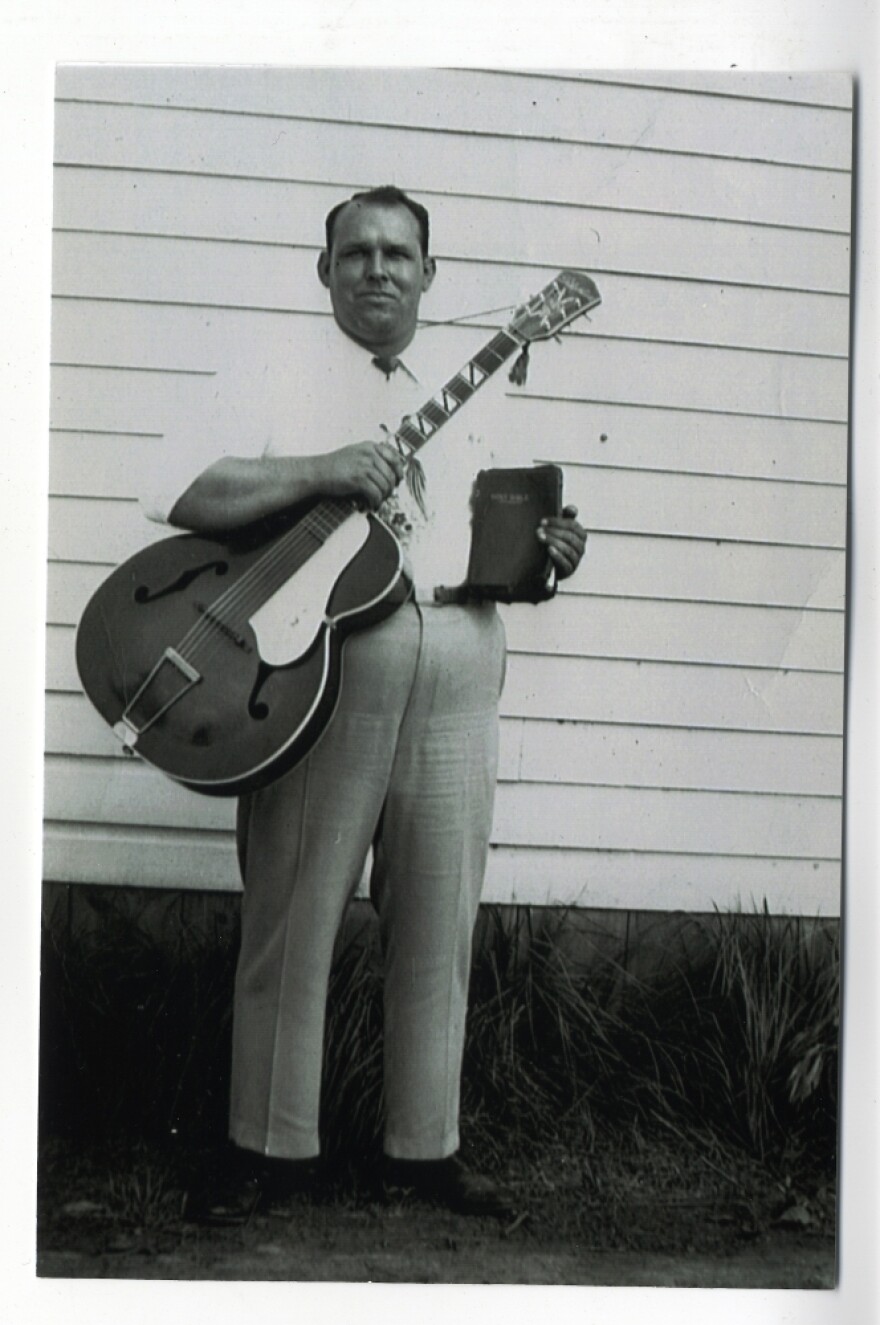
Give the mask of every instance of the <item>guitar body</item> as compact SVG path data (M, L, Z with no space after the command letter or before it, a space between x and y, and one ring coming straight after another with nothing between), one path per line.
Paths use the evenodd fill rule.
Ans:
M372 515L354 514L309 560L301 572L288 579L256 610L243 619L244 587L296 522L290 519L267 539L264 528L248 530L233 542L223 543L194 535L179 535L151 545L118 568L90 599L79 626L76 644L77 667L87 696L123 741L124 747L187 787L211 795L237 795L260 788L294 766L318 740L335 711L342 674L344 644L349 634L387 618L406 600L410 591L398 542L384 524Z

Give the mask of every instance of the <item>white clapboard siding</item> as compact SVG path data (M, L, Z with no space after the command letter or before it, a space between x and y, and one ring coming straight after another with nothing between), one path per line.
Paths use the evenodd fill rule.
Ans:
M564 708L567 719L635 723L659 722L664 724L766 731L801 731L819 734L841 733L842 674L822 672L797 672L772 668L738 668L583 657L540 656L511 653L501 711L508 716L556 718ZM73 627L52 626L47 633L47 685L51 690L79 691L75 665Z
M700 729L536 720L510 717L502 719L499 776L503 781L550 782L681 789L754 792L814 796L839 796L842 771L842 741L840 737L773 733L728 732L725 737L723 762L718 757L718 733ZM46 751L53 754L125 759L121 744L81 693L48 692L46 707Z
M838 911L842 755L851 184L850 86L846 78L822 76L403 70L69 67L59 70L57 91L47 667L46 877L64 880L214 888L236 888L231 803L195 796L125 756L81 693L74 660L75 626L87 600L114 565L168 531L144 520L135 497L168 421L197 418L223 377L286 372L299 340L329 309L314 271L328 208L352 190L391 179L426 200L440 274L421 308L440 365L452 371L511 309L568 264L592 273L604 303L556 344L535 347L526 388L512 389L504 445L509 464L555 461L591 538L582 571L548 605L504 609L510 656L502 707L500 785L485 896L498 901L706 911L719 904L828 915Z
M852 155L847 115L837 107L849 107L848 88L842 79L839 99L828 105L828 84L823 84L822 110L807 123L798 106L776 105L769 113L763 97L741 96L736 108L700 94L701 85L673 92L606 83L590 78L574 80L566 76L545 75L542 81L530 75L498 71L488 79L481 71L440 70L428 81L419 69L395 71L392 117L386 90L370 70L298 69L294 88L286 70L262 70L243 92L232 92L223 71L177 69L170 80L167 70L136 69L123 71L110 67L93 71L87 96L99 101L124 102L315 119L331 118L385 125L393 123L474 135L484 133L617 143L643 150L679 151L754 158L759 140L762 157L847 169ZM83 91L74 71L59 70L58 98L82 99ZM772 91L776 100L788 92L779 79ZM521 105L531 106L532 113L523 118ZM559 96L556 85L561 83L567 95Z
M185 301L179 288L171 288L166 299L146 297L146 276L122 288L128 293L102 295L69 264L59 271L53 310L53 346L55 359L123 363L137 362L162 367L162 346L179 343L180 367L201 368L226 359L224 351L234 343L257 356L266 346L277 353L278 337L295 330L295 323L279 319L278 313L328 313L315 270L315 250L290 249L286 260L291 284L264 292L269 303L260 308L251 289L243 306L223 305L224 318L219 321L210 314L218 305L217 290L209 289L201 302ZM602 313L562 334L592 336L600 315L603 339L648 340L839 357L848 353L848 299L812 292L750 287L648 275L602 274ZM440 263L440 278L421 305L426 326L469 313L473 327L490 326L485 310L504 309L515 305L518 293L538 291L546 282L550 271L525 266L517 269L518 290L512 288L509 268L446 259ZM189 327L198 332L195 342L186 334Z
M592 71L586 74L562 75L590 83L608 81L636 88L659 88L685 94L705 94L701 99L701 107L712 103L706 98L717 97L727 100L769 103L771 113L765 104L764 115L775 114L777 107L783 104L799 107L850 109L852 105L852 81L845 75L830 76L826 73L770 73L756 76L750 72L730 71L713 72L639 71L625 73Z
M843 608L845 587L845 559L842 551L812 548L725 543L719 540L684 539L591 533L583 576L565 592L576 592L585 580L592 592L676 600L680 599Z
M607 784L631 787L645 786L839 796L842 771L842 740L838 737L814 737L798 734L726 732L720 760L718 732L689 729L528 720L520 720L518 773L524 781L590 783L602 780Z
M500 137L491 142L491 151L476 151L469 139L430 131L290 119L281 127L273 117L257 117L82 102L74 105L60 102L56 114L56 160L58 164L222 175L249 179L317 181L368 186L377 179L394 183L405 180L413 193L513 198L528 197L589 207L611 207L784 225L808 224L810 229L848 230L851 196L848 174L838 170L697 155L631 152L630 148ZM318 228L326 210L318 198L303 214ZM476 255L492 254L492 237L475 235ZM736 168L737 189L730 189L731 169Z
M786 667L792 670L843 672L843 643L838 616L828 613L710 604L674 603L581 596L566 601L565 611L541 616L530 606L513 606L505 612L508 642L512 651L649 660L702 662L722 666Z
M842 425L742 419L703 413L602 406L589 402L548 402L520 396L509 426L511 442L519 454L551 454L561 464L576 463L602 469L639 469L758 478L776 481L843 485L846 477L846 428ZM50 439L50 492L58 494L125 496L148 470L155 439L126 433L83 433L70 428L56 431ZM442 446L442 433L431 445Z
M503 700L503 711L521 716L557 718L562 695L568 718L642 723L655 721L670 724L766 731L800 731L832 734L841 732L843 687L841 675L822 673L795 673L773 669L740 669L585 658L581 659L548 656L540 660L512 655Z
M584 466L566 466L566 497L578 505L584 525L597 532L633 533L639 530L659 535L709 539L726 539L825 548L843 548L845 532L845 494L842 489L815 485L778 485L746 480L628 470L589 469ZM53 499L51 546L68 537L72 555L76 555L76 540L86 540L104 532L80 529L82 522L98 514L98 500L73 496ZM126 546L143 546L141 513L135 501L100 498L100 520L108 520L108 535L126 540ZM636 522L633 513L642 509L639 503L656 503L656 508Z
M463 199L444 216L443 228L432 239L438 260L474 260L474 234L493 244L491 255L481 247L476 254L510 265L542 265L548 251L596 273L632 272L632 254L642 254L639 271L706 282L707 249L711 251L711 279L736 285L803 289L805 270L815 273L806 288L842 294L848 287L849 245L846 234L768 229L756 245L753 226L679 217L657 218L644 215L520 204L497 200ZM163 270L166 282L186 285L193 234L212 235L211 255L219 272L199 263L202 281L219 280L214 297L236 296L240 282L252 279L257 295L271 291L273 277L289 282L289 251L296 245L312 250L316 237L297 209L297 195L277 199L274 227L259 226L260 242L247 242L257 228L252 209L258 189L251 185L238 208L219 217L208 193L188 180L194 195L192 206L177 217L157 198L156 209L171 233L167 236L66 232L64 215L57 217L56 270L60 279L81 267L97 244L108 253L101 292L109 294L123 290L128 262L136 261L148 271L151 257L161 251L168 265ZM112 211L102 215L102 231L133 229L129 211L115 217ZM156 177L138 178L138 194ZM144 201L137 198L141 216ZM328 190L328 211L333 191Z
M638 599L573 595L564 602L539 611L530 605L513 605L504 610L509 649L514 652L544 653L703 662L727 666L785 667L791 670L843 671L843 641L837 612L721 604L673 603ZM74 626L105 572L69 563L50 564L47 615L50 624Z
M504 611L510 652L517 652L662 661L685 661L732 667L783 667L792 671L843 672L843 642L837 613L802 609L668 602L583 595L569 598L562 610L536 612L533 607L510 607ZM90 572L95 568L53 564L49 572L48 623L74 627L102 574L58 575L59 569Z
M577 580L564 586L557 603L545 606L542 611L564 610L568 597L582 592L669 601L697 601L763 604L838 611L844 606L845 562L842 551L728 543L712 541L593 534L589 537L588 559L581 583L589 570L588 589L581 591ZM68 519L70 502L52 503L49 549L53 565L71 565L70 583L80 584L75 567L92 567L94 588L111 567L166 531L150 526L131 510L135 503L86 503L80 521ZM114 529L111 519L112 512L121 517ZM93 511L88 524L80 523Z
M846 425L778 419L751 418L703 412L601 404L594 402L552 402L552 415L546 401L520 395L514 419L518 446L520 434L529 439L536 454L552 454L562 463L577 462L588 466L667 470L801 482L844 484L846 480Z
M574 335L562 338L560 343L535 349L541 356L522 395L655 406L742 415L785 416L801 420L841 424L846 420L848 379L845 359L764 352L737 353L728 349L690 345L604 339L599 334L589 339ZM140 375L136 381L110 376L107 369L71 366L61 362L53 389L58 410L75 410L84 393L109 395L119 413L118 396L156 410L166 386L156 378L159 368L130 367ZM474 333L437 327L431 334L442 369L456 369L474 351Z
M483 895L486 901L607 908L703 911L706 895L722 897L731 909L753 911L766 905L770 911L836 916L839 868L836 862L701 855L687 856L641 852L495 847L490 852ZM44 851L45 876L84 883L124 880L136 887L179 888L181 876L194 888L232 892L240 887L230 833L140 829L136 832L107 825L47 822Z
M660 851L675 853L703 852L736 855L770 855L796 859L835 858L839 848L839 801L835 798L731 794L706 791L642 789L638 821L631 821L631 798L626 788L584 785L501 782L498 786L493 840L501 845ZM194 827L213 830L228 829L234 824L234 804L228 799L201 796L158 776L137 760L79 761L49 755L45 808L49 820L71 812L78 822L126 824L136 803L140 822L150 826Z

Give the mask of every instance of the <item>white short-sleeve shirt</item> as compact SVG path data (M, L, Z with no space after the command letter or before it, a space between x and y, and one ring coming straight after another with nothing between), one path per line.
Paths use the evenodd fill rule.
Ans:
M416 413L489 337L469 333L470 346L458 341L458 360L452 356L435 329L421 330L401 357L403 366L388 376L373 364L373 356L344 334L331 317L310 317L300 335L286 332L270 362L249 361L245 354L236 368L201 381L186 419L171 420L157 452L151 479L141 497L148 518L165 522L175 503L199 474L220 458L319 454L395 432L406 415ZM455 586L465 579L470 542L470 493L478 470L515 462L505 451L507 369L503 367L428 440L418 453L426 481L426 519L404 483L379 513L391 524L404 546L420 599L430 601L435 585Z

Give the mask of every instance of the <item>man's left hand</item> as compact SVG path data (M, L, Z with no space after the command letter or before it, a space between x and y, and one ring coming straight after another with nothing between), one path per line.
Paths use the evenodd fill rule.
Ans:
M577 521L578 509L574 506L566 506L560 517L553 517L543 520L537 532L538 539L546 545L556 568L557 578L561 580L569 577L577 568L586 550L587 532Z

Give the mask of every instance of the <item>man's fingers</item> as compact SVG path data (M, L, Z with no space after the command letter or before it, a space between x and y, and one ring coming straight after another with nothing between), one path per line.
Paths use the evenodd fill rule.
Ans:
M538 536L541 541L558 548L571 547L577 554L582 555L586 547L587 533L579 525L573 524L565 525L551 521L541 526L538 531Z
M357 448L355 457L357 473L352 477L356 487L369 506L375 510L393 491L403 475L404 468L402 459L393 448L383 443L366 443Z
M568 544L574 547L583 548L586 541L586 532L576 526L570 527L550 525L545 527L543 531L549 542L554 542Z
M403 459L397 450L388 443L381 442L376 445L377 452L386 463L390 465L398 481L403 478L405 467Z
M587 532L575 520L576 508L566 506L562 517L543 520L537 532L539 540L544 543L561 577L566 578L576 570L586 550Z
M403 476L403 467L398 456L394 461L378 453L373 460L373 471L383 485L388 485L389 493Z

